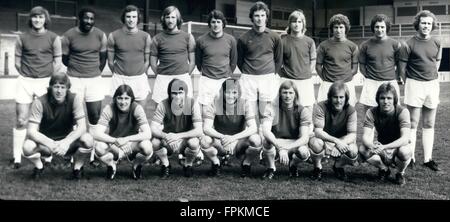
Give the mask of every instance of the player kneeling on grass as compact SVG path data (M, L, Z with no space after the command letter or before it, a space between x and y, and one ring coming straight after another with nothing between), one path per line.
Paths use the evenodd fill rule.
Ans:
M242 165L243 169L242 175L247 176L250 171L250 166L251 162L259 157L261 139L257 134L255 115L249 103L245 100L241 98L242 93L238 79L227 79L222 85L218 95L211 104L204 106L203 110L204 126L204 132L206 135L202 137L201 144L202 150L207 158L212 161L212 167L209 173L212 177L220 174L220 162L218 156L232 155L235 154L239 157L245 155Z
M156 156L160 159L161 165L160 177L167 178L170 173L170 165L168 157L174 153L185 154L185 160L183 166L184 176L189 177L193 176L193 163L196 157L200 152L200 142L199 138L202 134L202 122L199 104L192 98L188 96L188 87L186 82L176 78L169 82L167 91L168 98L159 103L156 109L151 123L151 127L154 137L152 141Z
M33 163L34 167L32 178L39 179L42 175L44 169L41 157L48 157L54 154L62 157L67 160L74 159L74 166L71 178L76 179L80 179L82 175L84 161L88 160L94 143L92 136L86 133L86 124L85 115L82 103L82 98L77 95L70 92L70 81L68 77L65 73L56 73L50 79L49 86L47 92L33 102L27 130L27 134L28 138L25 142L23 148L23 155Z
M407 166L411 162L412 150L409 143L410 124L410 115L408 110L398 104L398 99L395 87L389 83L383 83L378 89L376 95L376 100L379 106L369 109L366 113L364 124L363 138L363 144L359 149L362 158L379 169L378 175L380 180L384 181L389 178L390 172L389 168L392 164L396 165L398 171L396 175L395 182L400 185L405 185L405 180L403 175ZM373 136L373 127L378 134L377 140L375 142Z
M357 119L357 114L355 108L349 104L349 91L346 85L339 80L331 85L327 95L327 100L321 102L315 107L313 120L315 128L315 136L310 139L309 144L312 151L311 155L315 168L312 177L313 180L320 180L321 176L322 166L321 162L322 158L332 156L335 160L333 170L337 178L346 182L347 178L344 169L344 165L355 165L357 161L358 149L356 143Z
M293 81L287 80L282 83L279 88L279 94L272 106L266 109L262 122L263 126L264 143L263 155L266 162L267 169L263 175L263 179L272 179L276 170L275 163L276 152L278 151L280 163L289 166L290 177L298 177L298 171L297 166L300 162L309 160L310 152L307 146L309 141L309 126L312 121L312 117L311 110L300 105L298 91L296 86Z
M93 134L96 141L95 149L97 157L99 157L101 161L107 165L107 179L115 179L117 161L125 157L131 162L133 162L132 171L132 176L135 180L142 178L142 167L144 162L151 158L153 151L150 140L152 136L149 124L143 107L135 101L135 96L130 86L124 84L119 86L114 93L111 104L106 106L103 110L98 123L95 127Z

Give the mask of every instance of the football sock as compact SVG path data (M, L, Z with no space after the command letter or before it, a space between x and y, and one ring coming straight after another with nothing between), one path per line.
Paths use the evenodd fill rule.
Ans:
M422 139L424 154L424 163L429 162L431 159L432 161L432 154L434 142L434 128L423 128L422 131Z
M15 163L19 163L21 162L21 158L23 151L23 144L25 140L27 131L26 129L19 129L13 128L13 155L14 161Z
M410 144L412 152L412 161L415 162L415 153L416 143L417 129L411 129L410 134Z

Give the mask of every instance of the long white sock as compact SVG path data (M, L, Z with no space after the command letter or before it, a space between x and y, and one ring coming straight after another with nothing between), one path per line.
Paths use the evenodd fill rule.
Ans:
M422 131L422 138L424 153L424 163L428 162L428 161L432 160L432 155L434 140L434 128L423 128Z
M90 156L90 162L94 161L95 157L95 149L92 149ZM88 132L91 133L95 130L94 129L95 125L89 124L88 125Z
M417 129L411 129L410 134L410 143L412 154L412 158L411 158L414 163L415 161L415 149L416 145Z
M19 163L21 162L21 158L23 151L23 146L26 136L27 130L25 129L19 129L13 128L13 155L14 161L15 163Z
M53 158L53 155L48 156L50 157L46 157L44 158L45 162L51 162Z

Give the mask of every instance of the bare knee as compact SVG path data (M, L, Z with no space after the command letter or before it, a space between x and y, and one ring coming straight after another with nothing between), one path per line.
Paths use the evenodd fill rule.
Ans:
M151 144L150 140L144 140L139 143L139 147L141 151L144 155L148 155L147 156L152 154L153 153L152 142Z
M250 136L249 139L249 145L253 147L260 147L262 145L262 141L261 137L257 134L254 134Z
M306 146L302 146L297 149L297 150L300 155L302 159L305 159L309 157L310 155L308 148Z
M28 120L26 117L24 117L18 116L16 120L16 127L17 129L21 129L26 128Z
M187 142L188 148L194 150L195 150L199 149L200 145L200 143L199 139L195 137L196 138L190 138Z
M95 149L95 152L98 157L99 155L99 157L104 155L108 153L107 151L108 147L108 145L106 143L102 142L97 142L94 149Z
M88 148L93 147L94 144L94 140L92 136L88 133L84 133L80 138L80 142L82 143L82 146Z
M157 138L153 138L151 141L153 149L155 150L159 150L161 147L161 140Z
M213 141L211 137L205 135L205 136L202 137L200 141L200 144L202 148L208 148L212 146L212 143Z
M30 140L27 139L24 143L23 146L23 153L25 156L29 156L35 153L36 153L35 149L37 146L37 145L34 141Z
M403 146L399 148L397 155L398 159L402 161L406 161L411 158L412 158L412 151L409 145L405 146Z
M323 140L319 139L315 137L314 137L310 139L309 144L310 148L313 152L317 154L322 152L324 148L323 149L324 145L324 144Z
M356 145L357 144L349 144L349 149L346 153L347 156L351 158L353 158L357 157L358 153L358 149Z

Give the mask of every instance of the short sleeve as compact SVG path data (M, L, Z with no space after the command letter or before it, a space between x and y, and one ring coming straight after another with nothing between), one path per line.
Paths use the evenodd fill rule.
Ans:
M399 60L403 62L408 62L409 58L410 50L409 46L406 42L405 45L404 43L400 49L399 54Z
M375 122L373 113L372 109L368 109L365 115L365 119L363 125L363 127L365 127L373 129L374 127L374 122Z
M145 54L149 54L150 52L151 42L152 44L151 39L150 33L149 35L147 32L146 37L147 35L146 40L144 52Z
M111 105L106 105L102 111L100 118L98 122L98 124L108 127L109 127L109 123L113 116Z
M135 109L133 114L135 119L137 120L137 124L140 126L145 125L143 124L148 124L148 121L144 110L142 106L138 104Z
M307 108L303 108L300 114L300 126L309 126L311 124L312 120L312 116L311 109Z
M70 53L69 50L70 40L68 36L68 32L66 32L61 38L61 46L62 54L64 55L68 55Z
M158 55L158 47L159 43L157 37L156 39L156 35L151 42L150 49L150 55L153 56L157 57Z
M399 115L399 127L402 128L411 128L410 115L409 110L405 108L404 108L400 114Z
M41 101L39 99L35 99L32 104L30 111L29 123L30 122L37 123L38 125L41 121L43 116L43 109Z
M438 48L438 52L436 56L436 61L440 61L442 57L442 49L440 41L438 39L434 40L436 41L436 45Z
M319 45L317 50L317 54L316 63L319 64L323 64L324 59L325 55L324 45L323 47L324 42L320 44Z
M310 61L316 60L317 56L316 46L314 41L312 39L310 42Z
M195 47L196 45L195 40L192 34L189 34L188 48L188 52L190 53L194 53L195 51Z
M359 63L364 64L366 64L366 58L367 42L363 42L365 43L362 43L360 47L358 59Z
M314 127L317 128L322 128L322 130L325 126L325 112L322 107L323 106L317 105L314 108L314 113L313 117Z
M351 48L352 52L352 62L353 64L357 64L358 62L358 47L357 45L353 43Z
M164 101L160 103L159 103L156 109L153 117L152 120L153 121L158 123L163 124L164 116L165 116L165 112Z

